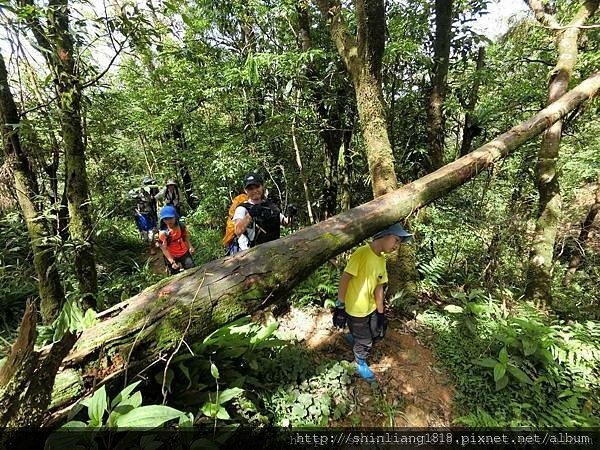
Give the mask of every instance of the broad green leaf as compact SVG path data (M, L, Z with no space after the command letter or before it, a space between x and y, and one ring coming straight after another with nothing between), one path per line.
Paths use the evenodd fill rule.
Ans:
M278 328L279 324L278 322L274 322L265 327L262 327L260 331L254 336L250 339L251 344L254 344L259 343L263 341L273 334L276 329Z
M499 363L494 366L494 381L497 382L503 377L505 376L506 369L506 365L502 363Z
M531 380L527 374L517 367L512 365L508 365L507 369L509 373L515 377L516 379L522 383L529 384L533 384L532 380Z
M80 421L70 421L66 423L59 429L74 428L84 428L87 426L84 422Z
M218 419L225 420L230 419L230 417L228 413L224 407L220 406L217 412L216 416Z
M295 404L292 409L292 415L296 418L304 418L307 414L307 407L301 404Z
M538 346L535 342L525 338L522 340L523 348L523 352L525 356L528 356L534 354L537 350Z
M88 408L88 415L92 422L94 422L98 424L102 424L102 419L106 410L108 406L106 390L104 385L94 393L90 401Z
M212 417L216 417L220 407L217 403L207 402L202 406L201 411L205 416Z
M474 360L472 362L477 365L490 368L494 368L498 362L498 361L492 358L487 357L482 359Z
M149 405L139 407L117 418L116 423L117 427L123 428L125 427L154 428L159 426L170 420L177 418L183 414L181 411L164 405Z
M508 353L506 347L504 347L500 350L499 355L499 361L504 364L508 362Z
M444 307L444 310L450 313L455 314L463 313L463 311L464 311L462 307L457 305L448 305Z
M236 387L234 388L227 389L219 393L217 400L217 403L221 405L239 396L244 390Z
M112 400L111 404L111 408L113 408L117 405L123 400L129 398L130 394L141 382L142 381L137 381L127 386Z
M496 382L496 391L499 391L506 387L508 383L509 379L507 375L504 375L501 379Z

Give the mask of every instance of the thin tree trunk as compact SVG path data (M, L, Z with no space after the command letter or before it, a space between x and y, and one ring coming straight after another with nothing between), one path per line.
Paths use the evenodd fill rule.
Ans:
M85 384L82 380L96 379L96 386L109 380L122 380L128 369L128 379L174 349L183 338L190 341L199 340L217 328L241 316L252 313L271 304L284 301L290 290L322 263L393 223L407 216L417 209L445 195L510 153L592 96L600 89L600 72L537 114L476 150L438 170L397 190L337 216L275 241L263 244L231 257L219 259L166 280L99 314L100 323L84 331L76 346L65 360L56 380L52 410L67 406L91 391L92 384ZM48 418L50 422L64 416L69 408L65 408ZM186 329L191 316L193 326Z
M463 135L459 155L463 156L470 152L473 139L481 133L481 129L475 120L473 115L478 98L479 87L481 83L481 73L484 67L485 59L485 47L479 47L473 85L469 93L468 101L462 105L466 109L463 130Z
M186 165L181 160L180 156L187 153L187 146L184 131L181 123L176 123L172 129L172 133L175 144L177 148L176 162L177 168L182 179L183 185L183 190L185 194L187 203L192 210L195 210L198 206L198 200L194 194L193 181L190 173Z
M529 260L525 297L541 305L550 305L552 301L551 282L554 248L558 226L562 213L562 202L559 185L557 164L562 130L562 121L557 121L544 133L538 155L537 186L539 193L539 210ZM585 1L567 28L557 32L558 59L549 84L548 104L554 102L567 91L570 78L577 61L579 28L593 15L598 7L598 0ZM542 23L556 23L552 17L539 18L544 13L537 0L530 0L529 5Z
M444 159L444 129L443 106L446 94L446 86L449 63L452 17L452 0L435 0L435 28L434 51L431 87L427 110L428 124L427 131L429 151L429 171L435 170L442 166Z
M295 158L296 163L298 167L300 178L302 182L309 219L309 222L312 226L315 222L312 210L312 204L309 190L305 172L303 168L301 155L296 136L296 115L295 115L292 121L292 125L291 129L293 146L294 146ZM296 97L296 113L297 115L298 111L300 100L300 93L298 90Z
M30 241L32 248L40 298L42 319L45 324L49 324L57 317L64 302L64 294L56 264L54 250L48 242L50 237L49 227L44 218L42 212L36 206L36 198L39 193L37 178L31 167L31 163L26 152L22 147L19 132L20 121L16 105L8 84L7 74L4 58L0 54L0 118L2 125L3 148L7 159L11 164L15 181L16 195L25 220Z

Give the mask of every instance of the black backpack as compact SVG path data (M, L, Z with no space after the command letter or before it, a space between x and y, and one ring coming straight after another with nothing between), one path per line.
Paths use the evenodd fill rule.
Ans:
M250 245L252 247L256 245L275 240L280 238L280 211L276 204L268 199L259 204L242 203L240 206L244 206L254 220L255 224L255 236Z

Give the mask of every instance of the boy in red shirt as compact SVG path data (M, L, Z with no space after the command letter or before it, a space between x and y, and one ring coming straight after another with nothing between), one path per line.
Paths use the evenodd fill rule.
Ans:
M188 231L184 225L180 224L176 210L174 206L168 205L162 208L160 212L160 229L158 238L160 247L164 256L167 273L170 275L176 274L182 270L191 268L195 266L192 256L195 250L190 241L190 236Z

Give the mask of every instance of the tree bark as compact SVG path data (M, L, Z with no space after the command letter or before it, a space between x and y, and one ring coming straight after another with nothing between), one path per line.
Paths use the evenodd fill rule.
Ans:
M479 88L481 81L481 73L483 69L485 60L485 47L479 47L478 54L473 84L468 96L468 101L462 105L466 110L465 115L462 140L459 155L463 156L470 152L473 139L481 133L481 129L474 117L474 112L478 97Z
M450 49L452 17L452 0L435 0L435 32L433 65L431 79L431 87L427 109L428 125L427 130L429 153L429 171L437 170L443 165L444 157L444 129L443 106L445 98Z
M329 22L331 36L352 80L356 97L359 120L365 147L374 198L385 194L397 188L397 180L395 171L393 151L389 139L385 104L381 83L381 68L385 42L385 10L383 0L369 1L355 0L357 28L356 38L350 35L343 20L341 3L337 0L318 0L318 5L324 18ZM410 248L411 244L399 246L398 251L388 257L388 298L401 291L408 297L417 297L418 276L414 249Z
M138 371L146 370L149 364L165 358L183 338L194 341L202 338L217 328L243 315L250 314L271 304L284 301L289 291L321 264L389 225L407 216L417 209L455 189L542 131L600 90L599 72L533 117L467 155L430 174L399 189L339 215L278 240L263 244L231 257L222 258L163 281L128 300L120 303L99 315L100 323L84 331L75 347L64 361L56 381L52 409L63 408L88 393L92 387L110 380L122 380L127 370L129 379ZM67 412L68 407L49 417L47 424L61 417ZM184 335L190 317L193 323Z
M69 27L69 13L68 0L50 0L47 9L47 30L45 33L36 15L30 10L26 12L28 24L34 35L50 70L54 74L58 100L62 135L65 152L66 190L69 215L68 230L74 246L74 268L83 304L89 307L96 307L95 297L98 289L92 234L92 223L87 175L81 111L82 88L75 57L73 41ZM36 8L32 0L20 0L21 4Z
M554 248L558 226L562 212L562 202L559 185L557 164L562 130L562 121L557 121L544 133L538 156L538 164L536 176L539 195L539 208L533 240L530 252L525 297L541 305L550 305L552 301L551 282ZM570 78L577 61L579 28L594 14L599 4L599 0L588 0L581 7L567 28L557 32L558 60L550 79L548 99L548 104L554 102L567 91ZM553 23L552 19L545 13L537 0L530 0L529 4L541 23Z
M194 211L198 206L198 198L194 195L193 182L191 175L187 167L187 165L182 162L180 155L187 154L187 145L183 128L182 123L176 123L172 128L172 134L177 150L175 162L183 183L183 191L185 194L188 205Z
M51 393L56 374L62 361L75 342L76 336L68 332L58 343L52 345L42 358L40 352L34 349L35 340L37 336L36 325L36 309L33 302L27 302L17 339L13 345L7 359L0 369L0 425L3 430L0 436L0 448L17 448L14 441L19 441L20 447L30 448L22 440L22 433L18 433L18 428L39 428L51 399Z
M27 153L22 147L18 128L20 121L16 105L8 84L7 73L4 58L0 54L0 118L2 125L3 148L7 159L10 163L13 171L17 199L24 216L33 253L33 260L38 282L38 288L41 304L41 313L44 324L49 324L57 317L64 301L64 293L55 259L54 250L50 244L50 228L42 213L36 206L36 198L39 193L37 180Z

